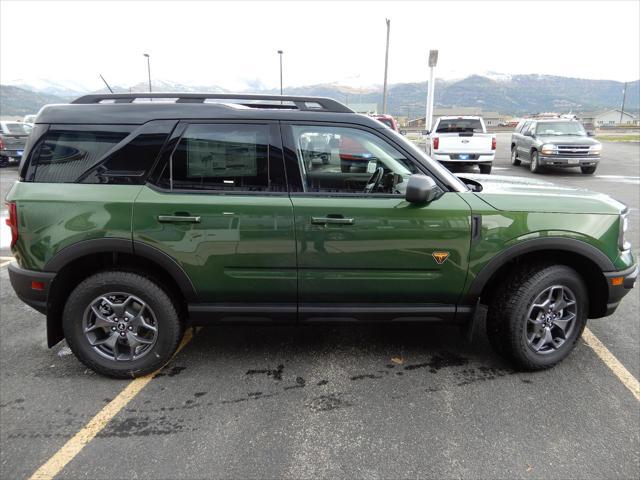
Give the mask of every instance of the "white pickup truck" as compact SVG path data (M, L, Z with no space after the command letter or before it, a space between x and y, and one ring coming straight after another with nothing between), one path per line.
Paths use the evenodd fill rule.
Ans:
M486 132L485 124L482 118L478 116L464 116L458 117L444 116L438 118L429 134L430 155L434 159L444 164L471 165L478 165L481 173L488 175L491 171L496 149L496 136Z

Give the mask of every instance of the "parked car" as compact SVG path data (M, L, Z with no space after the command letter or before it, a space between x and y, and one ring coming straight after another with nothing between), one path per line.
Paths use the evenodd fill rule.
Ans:
M512 134L511 143L511 164L518 166L523 161L529 164L530 170L535 173L539 172L546 166L569 168L580 167L582 174L593 174L596 170L600 159L602 148L601 143L590 137L580 122L572 119L554 118L550 119L531 119L521 121Z
M144 98L180 99L176 102L136 102L136 94L88 95L66 105L49 105L40 112L28 143L19 178L7 195L12 251L17 262L8 265L11 284L21 300L46 315L48 346L65 339L76 357L94 371L115 377L135 377L159 369L175 352L186 326L209 324L438 321L460 325L469 336L485 320L491 345L520 369L547 369L567 356L581 335L588 319L612 315L637 278L637 265L627 238L628 208L608 196L534 180L480 175L458 178L396 132L328 98L209 94L149 94ZM364 171L342 171L337 141L350 139L369 155ZM333 144L327 163L308 161L314 151L301 146L313 138L327 138Z
M388 127L397 132L399 132L399 128L396 120L393 116L385 114L379 114L377 115L372 115L372 117L376 119Z
M13 164L19 164L22 157L26 141L29 133L23 124L19 122L0 121L0 167L4 167Z
M468 116L456 117L444 116L437 119L430 133L430 157L446 165L478 165L481 173L490 174L497 144L495 135L487 133L484 121L480 116Z

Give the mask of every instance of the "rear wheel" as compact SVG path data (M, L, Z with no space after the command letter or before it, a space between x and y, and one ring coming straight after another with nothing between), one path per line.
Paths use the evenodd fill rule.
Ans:
M539 264L523 268L507 277L491 301L487 318L487 332L490 342L497 352L525 370L538 370L551 367L568 356L584 329L587 319L588 303L586 287L576 271L564 265L543 265Z
M77 358L88 367L99 373L116 378L133 378L153 372L164 365L175 351L182 336L182 325L175 305L166 293L155 283L141 275L120 271L109 271L96 274L84 280L72 291L65 305L63 317L63 328L66 340Z
M533 151L531 154L530 171L533 173L538 173L542 170L539 164L539 155L537 151Z
M521 160L517 158L519 157L517 155L517 150L515 146L513 146L511 150L511 164L514 166L518 166L521 164Z
M483 174L490 174L490 173L492 169L492 164L479 164L480 173Z
M587 166L583 167L580 167L582 173L585 174L591 174L595 173L597 167L595 166Z

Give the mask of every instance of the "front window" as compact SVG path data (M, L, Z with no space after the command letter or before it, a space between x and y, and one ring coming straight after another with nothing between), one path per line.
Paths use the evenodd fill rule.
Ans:
M11 135L25 135L29 133L25 128L24 124L16 122L8 122L4 124L4 133Z
M587 136L586 132L581 124L577 122L538 122L536 129L536 134L543 136L559 136L563 135L580 136Z
M403 154L380 138L368 132L352 128L297 125L291 127L295 147L306 192L351 193L373 193L404 194L409 177L415 173L419 173L417 166Z
M441 119L436 129L436 133L483 133L482 125L479 119Z

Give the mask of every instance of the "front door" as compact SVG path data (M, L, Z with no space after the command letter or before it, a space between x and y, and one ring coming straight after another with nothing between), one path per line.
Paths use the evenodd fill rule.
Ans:
M143 189L135 203L133 222L134 241L155 247L178 263L189 277L197 293L197 305L190 305L191 315L211 319L295 321L297 292L293 214L292 205L287 193L278 123L241 124L227 123L198 123L179 125L151 180Z
M470 241L470 208L456 192L448 192L428 205L416 205L405 201L404 194L409 175L422 172L414 160L375 131L349 127L315 125L283 125L286 151L295 156L302 181L302 192L292 192L296 229L299 283L299 317L301 321L346 320L353 319L365 321L403 319L422 320L454 316L457 299L464 285Z

